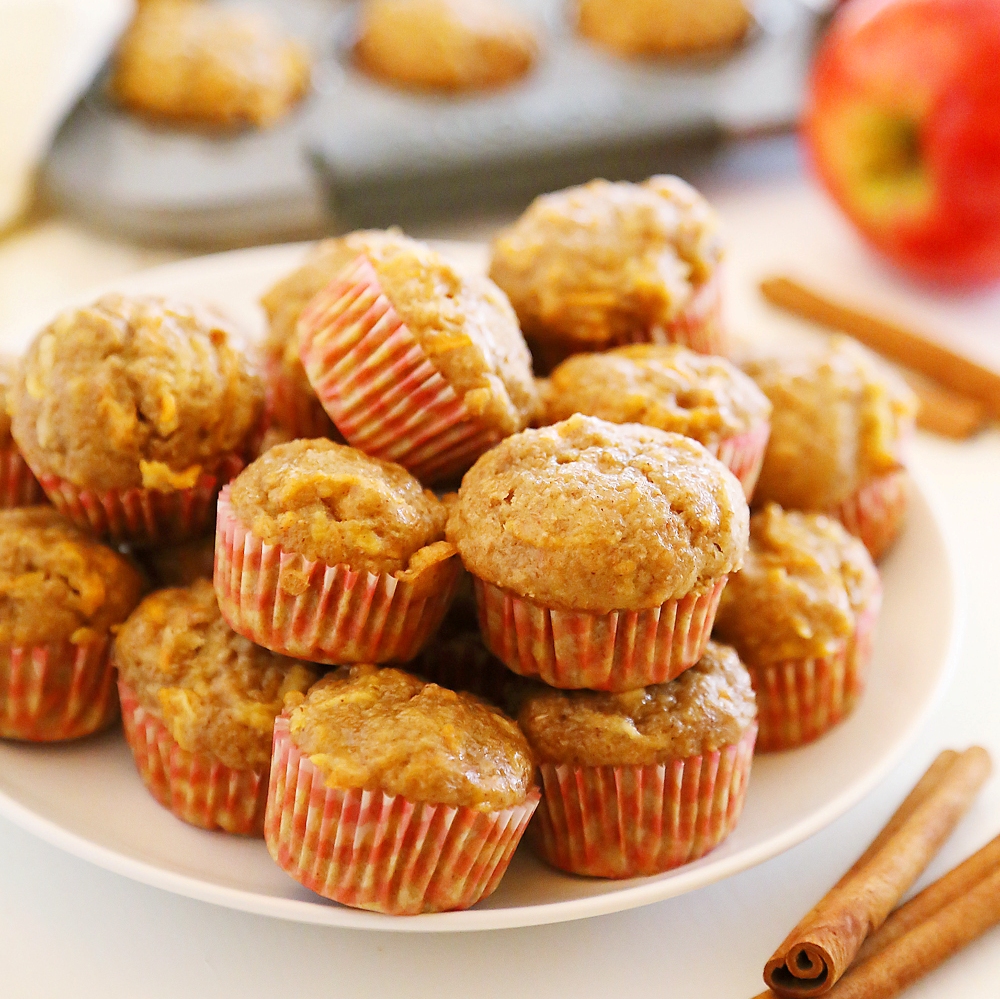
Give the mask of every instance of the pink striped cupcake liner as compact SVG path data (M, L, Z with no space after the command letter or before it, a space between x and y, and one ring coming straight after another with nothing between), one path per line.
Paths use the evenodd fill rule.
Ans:
M64 741L89 735L109 726L118 717L118 701L109 653L110 639L104 637L77 644L68 642L0 647L0 737L25 741L42 742Z
M299 320L300 353L308 377L326 411L349 444L371 456L401 464L424 482L444 480L468 469L480 455L500 440L502 435L471 414L413 336L382 291L371 263L362 255L311 301Z
M908 479L904 468L876 477L864 484L848 498L827 512L831 516L840 521L851 534L862 540L872 557L876 561L884 555L899 535L904 525L908 499Z
M39 504L45 502L45 495L38 481L15 446L0 450L0 509L8 509Z
M537 677L553 688L624 691L670 681L701 658L712 629L721 594L729 576L724 576L703 593L687 595L654 608L636 611L615 611L605 614L547 608L483 580L474 577L480 626L488 648L510 669L523 676Z
M296 881L322 896L345 905L395 915L404 915L466 909L495 891L539 801L539 790L533 787L523 805L490 812L418 802L378 792L325 787L322 773L292 742L287 716L276 719L264 837L273 860Z
M756 736L756 725L751 725L739 742L709 753L646 766L605 766L541 765L542 800L528 837L534 849L548 864L571 873L607 878L627 878L657 874L701 858L720 843L733 831L743 809Z
M415 657L442 621L453 595L462 566L454 549L443 550L442 558L412 577L354 571L344 564L329 565L264 542L238 520L231 506L228 486L219 494L214 581L221 612L234 631L276 653L324 664L405 662Z
M762 466L770 433L770 422L765 422L743 433L724 438L708 449L717 458L738 478L743 488L747 502L751 500Z
M850 714L864 690L873 649L874 634L881 602L881 592L877 592L858 617L854 636L831 656L788 660L764 666L747 665L757 700L759 732L756 750L763 752L785 750L809 743L822 735Z
M39 480L50 501L64 515L92 533L141 547L173 543L197 537L209 530L215 515L215 501L221 487L241 472L246 463L241 455L229 454L203 473L193 488L165 491L137 487L125 490L100 491L81 488L52 473L41 473Z
M183 821L201 828L251 836L262 836L267 793L266 775L250 770L239 770L228 767L210 754L187 752L175 741L164 724L141 705L131 688L119 679L118 684L125 734L142 781L156 800Z
M280 358L269 355L263 359L262 366L266 390L268 424L287 433L290 439L340 438L332 422L305 379L305 373L301 373L302 383L297 381Z

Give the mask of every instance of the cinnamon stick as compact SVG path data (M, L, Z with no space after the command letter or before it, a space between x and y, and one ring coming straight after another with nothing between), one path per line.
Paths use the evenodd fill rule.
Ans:
M905 371L904 377L919 399L917 425L928 431L957 440L967 439L982 430L988 422L989 416L984 406L976 400L953 392L912 371Z
M987 751L975 746L945 764L931 766L938 779L923 779L907 801L902 818L894 817L874 845L793 930L765 966L765 983L781 997L813 997L829 992L854 960L866 937L881 926L898 901L931 860L969 806L992 768Z
M788 277L774 277L763 280L760 287L763 294L771 303L805 318L848 334L882 355L916 371L958 393L978 400L993 417L1000 417L1000 374L914 331L851 307L828 300Z

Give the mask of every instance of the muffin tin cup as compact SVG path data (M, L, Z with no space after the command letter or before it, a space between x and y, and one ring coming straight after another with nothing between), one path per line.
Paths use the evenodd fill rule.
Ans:
M0 646L0 737L24 741L47 742L70 740L89 735L108 727L118 717L118 700L109 653L111 639L104 637L77 644L69 642L14 646Z
M539 802L539 790L533 787L523 805L495 811L421 803L379 792L327 788L322 772L293 744L287 715L276 720L264 836L271 856L296 881L326 898L349 906L395 915L404 915L465 909L494 892Z
M607 878L626 878L655 874L689 863L707 854L732 832L743 809L756 736L756 725L751 725L739 742L709 753L646 766L607 766L541 765L542 799L528 837L533 847L548 864L571 873Z
M462 566L454 552L410 578L383 573L358 572L343 564L329 565L264 542L238 520L231 507L228 486L219 494L214 579L220 611L234 631L276 653L324 664L405 662L415 657L437 628L449 607Z
M287 433L291 439L305 438L309 439L337 437L333 424L319 400L311 390L298 383L279 358L268 356L261 362L266 389L268 424Z
M0 449L0 509L9 509L33 505L45 502L45 495L39 483L19 452L14 446L6 449Z
M129 686L119 679L118 684L126 740L131 750L141 779L154 798L178 818L200 828L257 837L262 836L268 786L266 774L230 768L210 754L185 751L174 739L164 724L142 706Z
M874 560L881 558L889 549L900 533L904 525L909 495L907 474L904 468L876 477L864 484L848 498L827 512L842 523L847 530L863 542Z
M244 457L230 453L221 459L209 470L204 470L193 488L165 491L138 487L125 490L99 491L81 488L51 473L39 474L39 480L48 498L60 512L88 531L116 542L124 542L141 547L173 543L198 537L210 529L215 510L215 501L221 487L241 472L245 464Z
M741 482L747 502L751 500L762 466L770 433L770 422L765 422L744 433L724 438L708 450L724 464Z
M299 321L300 354L308 377L327 413L349 444L374 457L399 463L424 482L442 481L466 470L503 436L470 413L460 397L438 371L382 291L371 263L363 256L347 267L329 286L312 299Z
M587 689L619 692L670 681L701 658L713 626L719 601L728 576L724 576L703 592L668 601L656 608L636 611L614 611L604 614L548 608L475 577L474 581L480 625L487 646L513 673L536 678L557 689Z
M833 656L788 660L761 667L747 665L757 700L759 733L756 747L759 752L779 751L803 745L818 738L850 714L864 690L873 649L874 634L881 602L880 590L859 615L854 636Z

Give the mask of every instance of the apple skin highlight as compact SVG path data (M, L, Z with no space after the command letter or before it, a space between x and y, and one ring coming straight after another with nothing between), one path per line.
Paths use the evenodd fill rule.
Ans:
M912 277L956 289L1000 281L1000 4L995 0L851 0L836 16L814 62L802 132L808 157L821 183L871 246Z

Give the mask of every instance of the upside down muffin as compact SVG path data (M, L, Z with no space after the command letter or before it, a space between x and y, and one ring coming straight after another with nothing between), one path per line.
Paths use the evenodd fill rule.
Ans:
M714 635L735 647L748 669L757 694L760 728L758 747L763 750L790 748L816 738L849 714L863 690L881 598L880 576L863 544L831 517L784 510L771 503L750 519L750 546L742 571L734 577L721 600Z
M738 479L695 440L636 424L617 425L577 414L564 422L512 436L481 457L465 477L449 518L448 535L475 581L481 627L491 650L514 672L538 676L554 687L626 690L668 680L698 660L707 639L719 596L729 573L739 569L747 541L749 511Z
M290 692L304 693L319 677L318 668L268 652L232 631L220 613L211 582L199 579L189 587L160 590L145 599L119 631L114 648L126 734L142 779L154 797L183 820L202 827L252 835L262 834L274 721Z
M362 665L337 669L296 700L277 723L265 835L273 859L296 880L328 898L357 907L398 914L465 909L495 889L538 802L533 756L523 734L509 717L470 694L456 693L396 669Z
M54 741L82 737L104 728L117 717L118 708L109 653L112 631L129 616L141 597L144 581L126 557L88 536L51 507L38 506L0 512L0 737L36 741Z
M235 631L275 652L324 663L405 661L415 656L447 612L461 567L453 546L444 540L447 507L403 468L325 439L301 439L273 447L244 470L220 495L214 580L222 613Z
M545 422L557 422L579 412L615 423L638 423L689 436L701 443L739 478L749 499L752 493L768 437L771 405L752 379L724 358L699 354L679 345L639 344L603 352L576 355L559 364L542 388Z
M914 430L917 402L910 388L865 348L846 337L831 337L823 348L752 359L743 366L773 403L771 434L755 496L757 503L776 502L784 508L826 513L840 520L850 532L862 539L876 560L890 547L902 528L907 499L904 464L906 448Z
M726 354L722 325L719 268L724 251L718 218L708 202L692 187L675 176L655 176L640 184L599 180L538 197L512 226L501 232L493 242L490 276L508 294L541 369L546 371L573 352L596 351L631 342L682 343L702 353Z
M621 878L656 873L692 861L708 852L732 831L742 810L756 732L755 699L749 676L733 649L709 641L700 660L670 682L621 693L552 690L538 685L521 699L518 721L539 762L543 794L531 842L546 861L572 873Z

